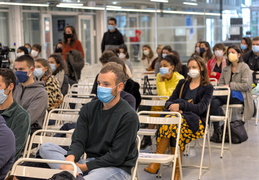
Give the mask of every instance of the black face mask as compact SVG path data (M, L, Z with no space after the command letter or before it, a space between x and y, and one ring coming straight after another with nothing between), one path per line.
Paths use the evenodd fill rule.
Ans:
M65 34L64 36L66 39L71 38L74 36L71 34Z
M55 51L55 53L62 53L62 48L57 48Z
M206 51L205 48L200 48L200 53L202 54Z

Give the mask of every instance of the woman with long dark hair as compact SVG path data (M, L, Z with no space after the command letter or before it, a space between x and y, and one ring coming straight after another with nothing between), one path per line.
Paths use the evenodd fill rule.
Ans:
M64 59L66 60L66 53L70 51L71 50L76 50L80 52L82 56L83 57L84 57L84 53L83 48L81 43L78 39L77 34L74 27L69 25L70 26L66 26L63 33L63 41L62 54Z

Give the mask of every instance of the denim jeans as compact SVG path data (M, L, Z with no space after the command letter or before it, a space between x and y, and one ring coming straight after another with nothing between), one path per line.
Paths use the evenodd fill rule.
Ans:
M101 168L98 168L90 171L84 178L86 180L94 179L95 180L129 180L132 178L131 177L128 173L123 170L119 168L113 167L105 167ZM67 155L67 151L55 144L51 143L45 143L43 144L42 144L39 151L40 155L43 159L63 160L65 160L65 156ZM90 161L94 160L94 158L88 158L85 160L81 159L77 162L80 164L83 164ZM60 164L47 164L53 169L58 169L60 168ZM77 170L79 174L83 174L79 166Z

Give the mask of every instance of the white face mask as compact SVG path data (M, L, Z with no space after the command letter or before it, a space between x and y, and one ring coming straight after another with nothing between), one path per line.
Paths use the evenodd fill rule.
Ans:
M196 78L200 76L200 71L197 69L191 69L190 71L189 69L188 75L192 78Z
M149 50L145 50L144 49L143 54L147 56L148 54L149 56L150 51Z
M31 52L31 56L34 58L38 56L38 52L36 50L32 50Z
M123 59L127 56L123 53L119 53L119 58L121 59Z
M214 52L216 57L222 57L224 53L223 54L223 50L215 50L215 52Z
M25 54L24 52L19 52L21 53L17 53L17 57L19 57Z
M200 53L200 47L197 46L195 49L197 53Z

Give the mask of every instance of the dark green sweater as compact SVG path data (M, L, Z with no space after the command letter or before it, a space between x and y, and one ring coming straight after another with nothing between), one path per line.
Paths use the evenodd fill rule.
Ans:
M16 142L16 153L15 160L17 160L20 156L23 149L27 140L28 136L30 132L30 117L29 113L24 110L20 105L18 105L16 101L14 101L9 108L8 108L1 114L4 118L8 127L12 130L15 136Z
M131 108L127 102L121 99L116 105L111 108L107 110L103 110L103 105L101 101L97 100L91 102L83 106L80 112L76 127L72 137L72 143L68 152L68 155L73 154L76 159L74 160L78 161L85 151L88 158L95 158L95 160L86 163L89 171L97 168L106 167L117 167L122 169L131 175L131 169L135 164L138 154L136 144L136 140L137 132L139 128L139 122L138 117L135 111Z

